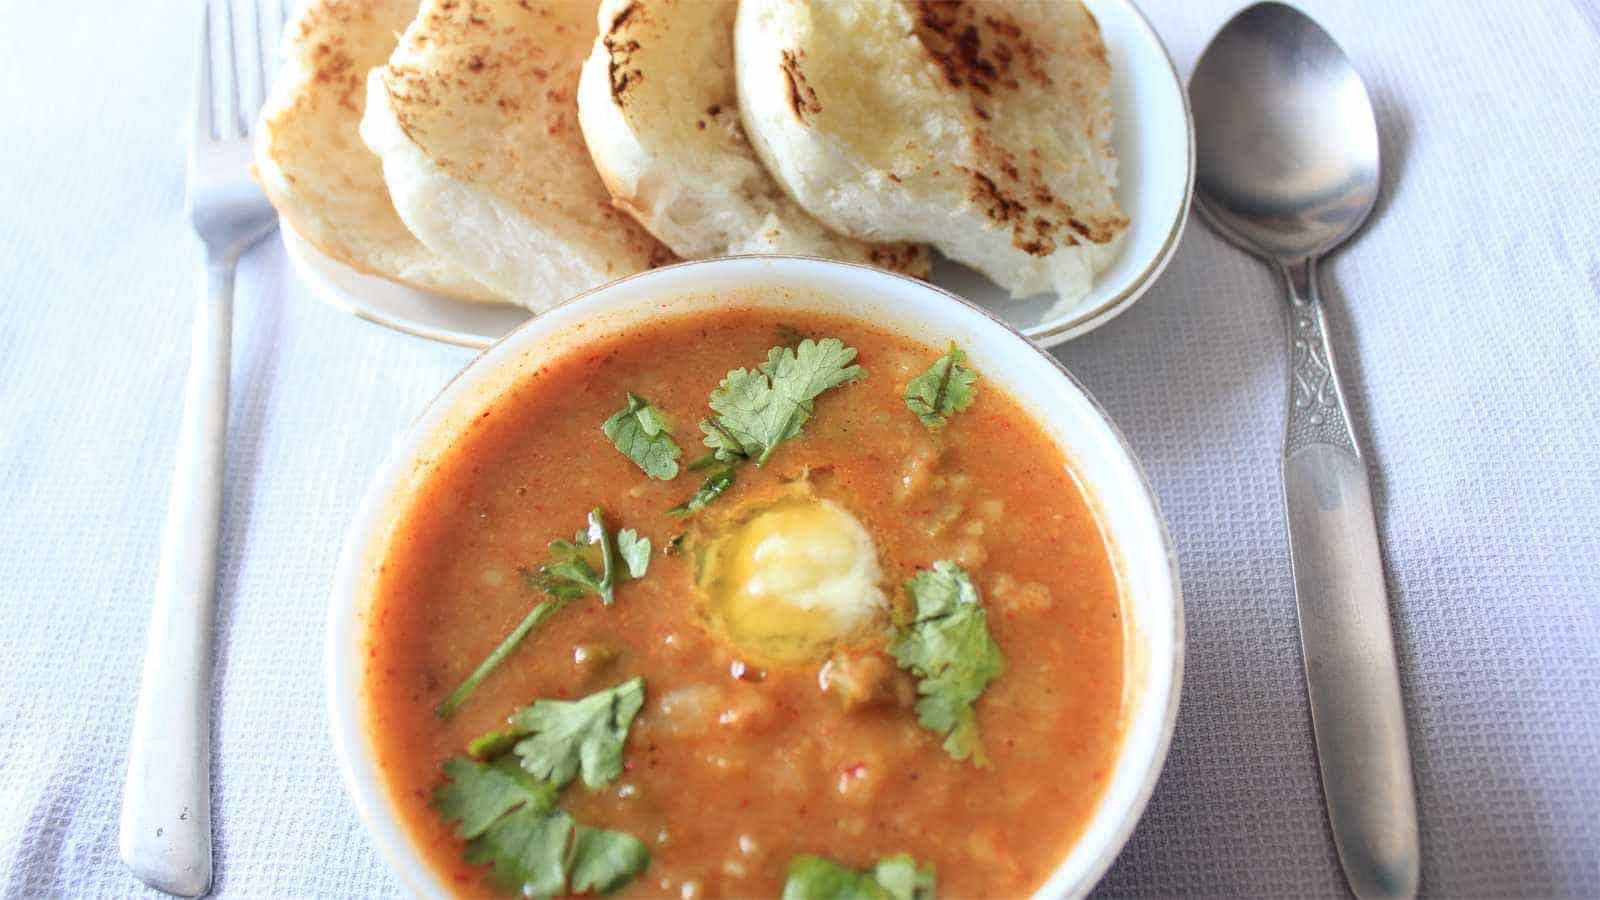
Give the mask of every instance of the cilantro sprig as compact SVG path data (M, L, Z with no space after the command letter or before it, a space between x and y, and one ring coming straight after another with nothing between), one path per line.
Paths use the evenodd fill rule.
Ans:
M709 470L699 489L687 500L669 512L683 517L701 510L733 485L738 467L747 461L763 465L780 445L798 436L813 413L815 400L823 391L866 377L864 368L852 363L858 352L834 337L821 340L803 339L794 347L781 346L769 349L767 359L753 370L742 368L729 371L709 397L714 415L702 421L703 443L713 451L687 467Z
M539 700L514 712L510 721L513 734L523 735L513 748L525 770L558 786L564 786L581 772L584 783L591 788L599 788L619 776L622 770L622 748L632 721L642 706L644 697L644 679L638 677L576 701Z
M670 423L664 414L647 400L629 392L626 396L624 408L605 420L601 427L605 434L620 451L639 466L649 477L664 480L675 478L679 470L678 460L682 452L670 433Z
M630 834L578 825L568 813L554 807L555 790L519 784L521 776L507 772L504 763L487 764L455 756L444 766L450 781L435 791L434 806L447 821L460 820L455 833L467 841L465 856L470 863L492 866L495 881L506 890L528 897L550 897L568 893L606 893L627 883L647 868L651 857L645 844Z
M475 691L482 682L513 653L530 632L567 604L570 600L558 598L544 601L536 605L527 615L485 658L464 681L447 696L435 709L436 715L442 719L449 718Z
M551 560L535 571L527 568L519 570L530 588L549 594L552 599L537 604L524 618L435 709L437 717L448 718L465 703L486 678L514 652L529 633L571 602L592 592L608 607L614 602L616 584L622 580L640 578L647 572L652 544L632 529L623 529L613 537L605 523L602 509L594 508L588 515L586 529L577 533L573 541L557 540L550 543Z
M554 787L531 778L508 759L492 765L457 756L445 761L444 770L449 780L434 792L433 805L447 821L457 820L457 836L469 839L479 837L507 813L524 807L541 814L553 808L556 795Z
M950 416L969 407L976 394L977 373L965 365L967 355L952 341L947 351L926 371L908 383L903 396L908 407L930 431L938 431L947 424Z
M616 535L616 547L618 555L622 560L629 579L641 579L647 571L652 550L651 541L647 538L640 537L635 529L621 529Z
M552 897L564 891L568 866L567 846L575 825L569 814L558 810L540 812L526 805L497 820L482 834L469 841L465 857L471 863L492 866L496 882L505 890L518 892L530 897Z
M495 879L503 888L534 898L569 893L604 893L621 887L649 866L649 849L633 835L580 825L555 805L560 790L581 767L586 785L600 788L621 774L621 750L632 720L643 702L643 680L636 678L571 703L541 700L512 714L509 731L490 734L473 741L469 751L480 759L453 757L443 766L448 780L436 789L432 803L444 820L456 822L456 834L467 841L467 861L492 866ZM530 756L572 762L564 774L529 765ZM535 753L524 754L524 745L538 744Z
M783 900L934 900L936 893L936 876L931 868L921 867L906 853L883 858L868 871L856 871L819 856L802 855L791 861L782 895Z
M978 733L974 705L988 686L1004 672L1005 661L989 630L976 587L962 567L942 560L908 580L906 588L917 608L913 621L900 630L888 648L900 666L917 674L919 699L915 707L921 726L945 736L944 749L956 760L970 759L981 769L989 764Z
M574 701L538 700L530 706L519 708L507 719L507 728L483 734L468 744L468 755L484 761L513 750L527 772L561 787L568 783L581 768L584 784L596 789L620 775L622 747L631 723L643 704L644 686L640 677Z
M808 338L795 347L773 347L765 361L752 370L741 368L730 371L711 395L710 404L716 414L702 423L705 444L723 461L748 459L763 465L780 444L799 435L802 427L812 414L815 398L825 390L865 377L865 369L851 363L858 352L834 337L816 341Z
M614 544L605 525L602 510L595 508L588 513L587 528L577 533L573 541L557 540L549 544L552 561L542 565L531 581L537 588L560 599L576 599L588 593L596 593L608 607L614 600L614 590L616 581Z
M680 517L687 516L702 509L732 486L738 466L738 462L718 462L713 455L708 455L712 461L711 470L695 493L683 503L670 509L669 514Z
M649 851L642 841L626 833L579 825L575 831L570 858L570 891L576 894L590 893L605 894L618 889L629 882L648 866L650 859Z

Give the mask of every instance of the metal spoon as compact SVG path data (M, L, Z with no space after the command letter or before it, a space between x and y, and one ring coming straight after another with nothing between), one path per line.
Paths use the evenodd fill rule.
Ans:
M1271 262L1287 279L1291 370L1283 469L1291 551L1305 669L1325 799L1335 844L1351 889L1360 898L1414 897L1420 873L1414 789L1396 660L1367 473L1337 376L1316 279L1317 260L1356 232L1374 205L1379 187L1379 148L1372 106L1359 76L1338 46L1315 22L1290 6L1268 2L1248 7L1227 23L1206 48L1188 84L1196 124L1198 209L1226 239Z

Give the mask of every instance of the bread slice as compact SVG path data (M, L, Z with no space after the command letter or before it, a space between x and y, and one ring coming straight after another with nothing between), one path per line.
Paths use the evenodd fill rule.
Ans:
M561 0L425 0L386 65L371 70L361 136L382 161L385 180L401 219L424 244L519 304L539 312L553 307L578 292L671 259L669 252L635 222L614 207L590 160L578 126L576 92L580 67L596 35L594 4Z
M1019 297L1050 290L1069 303L1087 292L1095 274L1114 258L1128 222L1115 197L1116 161L1111 147L1110 70L1097 23L1078 0L975 2L744 0L737 15L735 45L738 92L746 133L771 172L806 210L829 226L866 241L928 241L950 258L974 267Z
M744 135L738 112L734 72L733 31L738 0L601 0L598 18L599 33L583 69L578 90L579 117L589 151L614 201L681 257L694 258L753 252L795 253L871 263L921 276L927 275L931 257L923 245L865 243L830 231L791 200L765 170Z
M396 35L415 15L419 0L309 0L287 26L285 60L261 113L253 145L253 166L257 179L284 221L321 252L361 271L398 281L430 292L473 301L496 301L499 295L425 247L405 227L391 204L379 161L358 138L367 70L386 61L396 44Z

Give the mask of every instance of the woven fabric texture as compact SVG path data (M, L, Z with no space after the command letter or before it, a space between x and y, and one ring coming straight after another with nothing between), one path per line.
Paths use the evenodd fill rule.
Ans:
M1353 56L1378 104L1386 187L1371 226L1322 270L1343 375L1372 463L1419 793L1426 893L1438 896L1593 896L1600 892L1600 310L1600 49L1591 2L1304 1ZM11 896L127 896L143 890L117 862L116 817L185 370L197 255L182 219L183 143L194 3L155 0L135 5L0 3L0 92L7 106L0 149L0 766L0 893ZM1122 317L1059 352L1127 434L1155 483L1182 560L1189 647L1183 703L1167 765L1142 824L1098 890L1108 896L1341 896L1345 892L1323 812L1300 662L1279 478L1286 348L1283 296L1272 272L1193 222L1161 282ZM366 481L394 437L471 354L381 329L323 304L291 275L276 237L247 256L239 280L213 699L217 895L386 896L402 890L368 841L340 785L328 739L320 674L326 597L340 539ZM1185 74L1236 0L1145 0L1145 8Z

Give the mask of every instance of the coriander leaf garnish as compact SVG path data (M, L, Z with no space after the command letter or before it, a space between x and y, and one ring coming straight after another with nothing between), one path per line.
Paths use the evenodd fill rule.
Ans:
M710 405L716 414L702 421L703 442L712 452L688 464L689 469L711 469L694 496L668 512L684 517L702 509L733 485L737 466L748 460L761 466L781 443L796 437L813 412L815 397L828 389L866 376L861 366L850 364L858 352L834 337L817 341L805 338L795 347L771 347L767 359L753 371L742 368L730 371L711 395Z
M971 759L980 769L989 765L979 737L973 706L986 688L1004 671L1004 657L990 634L976 588L965 571L954 563L938 560L931 571L921 571L905 585L917 608L914 620L899 632L888 648L901 667L912 670L919 678L916 709L921 725L945 737L944 748L955 760Z
M753 371L741 368L730 371L711 395L710 404L716 415L702 422L705 444L715 451L717 458L725 461L750 459L761 465L781 443L796 436L812 414L814 399L825 390L865 376L862 367L850 364L858 352L832 337L819 341L805 339L795 348L775 347L768 352L768 358Z
M647 400L629 392L626 396L626 405L602 424L602 430L618 449L632 460L651 478L670 480L678 474L678 460L682 452L670 433L670 425L664 414Z
M465 856L470 863L492 865L496 882L504 889L530 897L551 897L564 892L566 881L566 849L574 827L573 819L564 811L540 812L524 807L516 810L499 819L482 834L468 843Z
M925 372L908 383L904 396L906 404L930 431L937 431L947 424L949 416L970 406L976 394L977 373L965 365L966 354L952 341L947 351Z
M526 771L559 787L568 783L581 771L584 783L591 788L599 788L619 776L622 770L622 749L632 720L642 706L644 697L643 679L637 677L614 687L597 692L577 701L540 700L513 713L511 723L513 730L527 736L516 742L514 749Z
M570 815L554 807L557 790L554 786L531 778L506 757L491 764L454 757L444 765L449 780L435 790L433 804L445 821L457 821L456 835L468 840L465 856L470 863L492 865L496 881L504 888L530 897L546 897L567 893L602 893L622 886L649 866L649 850L638 839L623 833L576 825Z
M714 458L723 461L742 461L748 458L749 452L740 437L717 418L709 418L702 421L703 443L712 449ZM725 379L719 387L726 386L729 382Z
M479 665L434 711L441 718L448 718L466 701L486 677L516 650L528 633L570 602L590 593L597 594L608 607L614 602L616 583L625 578L640 578L646 573L651 549L650 541L631 529L623 529L613 539L604 522L602 509L596 508L589 513L585 530L577 533L573 541L557 540L550 543L551 560L536 571L523 567L518 570L529 588L551 595L552 599L538 604ZM617 572L616 558L620 555L626 574ZM484 754L468 747L473 756L482 758Z
M568 599L559 597L538 603L528 614L449 696L436 707L435 712L439 718L448 718L465 702L488 675L511 655L531 631L568 603Z
M613 544L609 533L605 526L602 511L597 507L589 512L587 530L577 533L573 542L558 540L551 543L550 548L554 561L541 567L539 574L539 588L559 598L573 599L589 592L597 593L608 607L614 601L615 573ZM594 570L595 555L602 570L597 574Z
M634 529L623 529L618 532L616 542L618 555L623 559L629 579L637 579L643 577L648 568L652 547L649 538L640 538Z
M527 807L538 813L545 813L554 806L556 787L533 779L513 765L491 765L453 756L443 767L450 780L435 791L432 804L447 821L458 820L456 832L459 837L470 839L480 836L499 818L517 807Z
M936 878L932 869L918 866L913 858L904 853L882 859L870 870L863 872L854 870L818 856L802 855L791 861L782 895L783 900L933 900L936 894Z
M621 887L645 869L649 862L649 851L641 841L629 834L584 826L578 826L571 851L571 890L575 893L590 892L604 894Z
M734 482L737 463L724 463L717 466L706 478L699 489L685 502L669 510L670 514L680 517L687 516L702 509L728 489Z

